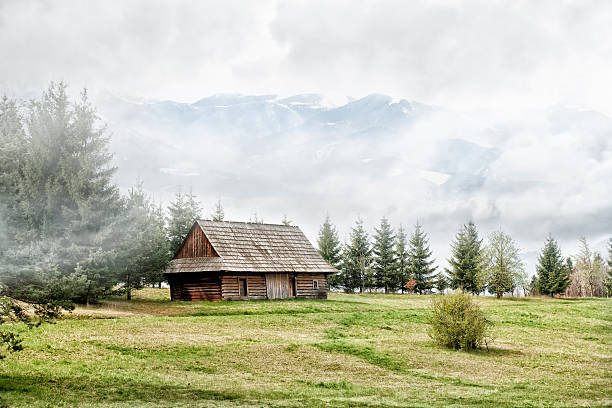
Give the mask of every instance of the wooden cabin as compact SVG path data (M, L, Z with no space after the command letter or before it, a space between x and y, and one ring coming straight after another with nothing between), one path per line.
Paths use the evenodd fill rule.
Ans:
M171 289L171 299L186 301L205 300L209 301L259 299L309 298L327 299L328 275L338 272L319 255L298 227L283 225L203 220L195 222L165 273Z

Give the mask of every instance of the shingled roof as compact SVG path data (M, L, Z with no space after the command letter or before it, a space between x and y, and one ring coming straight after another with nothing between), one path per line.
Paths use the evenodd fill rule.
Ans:
M173 260L166 273L198 272L217 271L270 273L271 272L290 272L333 273L338 271L324 260L310 243L298 226L238 222L200 220L196 221L220 257L181 258Z

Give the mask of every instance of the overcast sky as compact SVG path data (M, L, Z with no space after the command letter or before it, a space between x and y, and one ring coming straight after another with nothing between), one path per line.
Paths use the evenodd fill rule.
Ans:
M524 116L527 111L555 106L598 111L612 117L612 1L304 1L111 1L47 1L0 0L0 91L17 96L36 95L52 80L66 80L74 92L85 86L95 94L109 93L135 98L192 102L214 93L266 94L290 95L311 92L322 94L337 105L375 92L447 108L457 112L480 112L462 124L458 114L421 121L396 142L414 150L425 143L434 155L438 141L460 136L488 148L499 149L500 155L485 171L495 181L476 193L422 201L407 193L394 198L413 205L410 219L397 212L394 221L412 224L415 207L434 224L455 227L470 217L493 226L502 226L522 238L526 251L537 251L546 231L554 230L574 243L582 233L599 242L612 233L612 144L608 118L597 118L577 129L560 114L554 117ZM343 201L332 209L297 197L268 196L270 201L285 201L277 207L296 209L296 215L312 240L324 211L333 211L345 237L351 222L359 212L371 227L395 203L374 203L369 211L362 206L368 192L353 203ZM316 191L335 198L338 183L351 187L351 172L337 175L327 191ZM445 230L435 248L446 248L453 233ZM492 135L482 129L508 122L502 133ZM398 172L416 168L407 157ZM255 201L263 213L261 197L251 197L247 210ZM380 188L394 184L393 178L382 178ZM392 155L397 145L381 146ZM230 203L232 191L222 192ZM245 159L232 157L232 165ZM563 131L554 130L557 120ZM550 216L561 215L563 222ZM287 154L300 156L297 150Z
M339 98L347 95L357 97L377 92L455 108L537 106L560 104L591 108L612 114L612 99L605 90L612 89L612 3L608 1L358 1L173 1L47 1L0 0L0 86L6 90L39 89L51 80L64 79L78 88L84 86L141 97L192 101L209 94L223 92L292 94L312 91Z

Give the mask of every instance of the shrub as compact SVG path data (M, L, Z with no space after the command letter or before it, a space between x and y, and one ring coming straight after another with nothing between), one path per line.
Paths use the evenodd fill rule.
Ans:
M488 332L492 324L484 315L480 308L473 300L471 296L462 292L458 291L451 294L433 298L432 303L432 312L430 320L430 325L429 336L439 345L454 349L461 349L467 351L484 346L487 346Z

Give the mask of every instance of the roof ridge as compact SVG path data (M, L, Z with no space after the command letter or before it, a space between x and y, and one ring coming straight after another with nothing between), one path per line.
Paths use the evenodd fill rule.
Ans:
M299 226L295 225L278 224L270 223L253 222L247 221L227 221L225 220L221 221L217 221L205 219L199 219L196 221L201 222L206 222L223 224L227 224L231 223L235 224L256 225L263 225L274 226L287 227L298 228L299 230Z

